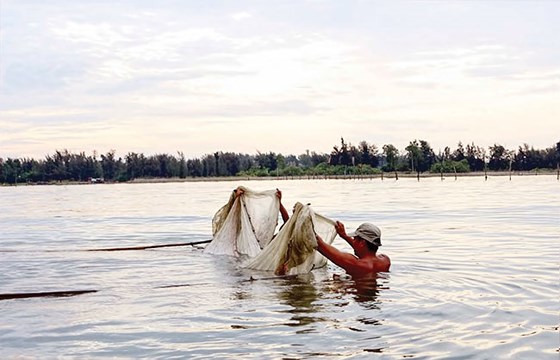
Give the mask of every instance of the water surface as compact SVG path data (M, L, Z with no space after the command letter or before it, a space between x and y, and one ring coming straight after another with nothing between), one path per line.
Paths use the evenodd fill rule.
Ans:
M0 301L0 357L5 358L209 358L276 358L559 359L560 290L559 285L560 184L553 175L488 178L430 179L297 180L281 181L197 182L153 184L114 184L67 186L2 187L0 193L0 293L14 293L94 289L98 292L70 297L46 297ZM288 278L274 278L273 274L240 269L232 258L203 254L201 247L178 247L136 251L100 252L83 251L88 249L163 244L205 240L211 237L211 217L238 184L257 190L281 188L287 209L297 201L310 203L316 212L345 223L349 232L365 221L375 222L383 231L383 245L379 250L393 258L391 272L379 275L376 282L357 283L346 277L336 278L345 272L332 264L306 275ZM342 249L351 250L339 237L334 244Z

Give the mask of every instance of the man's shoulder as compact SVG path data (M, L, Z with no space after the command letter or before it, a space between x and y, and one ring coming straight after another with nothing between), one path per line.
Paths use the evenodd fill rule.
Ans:
M386 260L390 261L390 259L387 255L383 254L377 254L377 257L382 260Z
M359 272L358 276L365 276L373 273L389 271L391 264L389 257L383 254L377 254L371 257L360 259L361 264L362 267ZM352 274L350 275L354 276L357 274Z
M389 257L387 255L383 254L376 254L375 259L371 264L374 271L388 271L391 265L391 261Z
M365 262L363 263L368 263L372 265L384 263L390 263L390 259L387 255L383 254L376 254L374 255L359 259Z

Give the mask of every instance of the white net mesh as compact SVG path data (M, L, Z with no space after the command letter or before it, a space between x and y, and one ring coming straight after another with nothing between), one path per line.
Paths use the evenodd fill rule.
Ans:
M327 243L331 244L336 236L335 222L325 217L314 212L309 205L303 205L300 203L296 203L293 214L270 243L259 254L243 263L242 266L247 268L259 270L273 271L278 275L288 274L290 275L307 273L312 270L326 265L327 261L322 255L315 250L317 245L315 237L315 232Z
M276 194L276 190L254 191L244 187L240 187L244 193L237 197L232 193L228 202L216 212L212 222L213 234L213 239L205 248L204 253L227 255L238 257L250 257L241 266L247 268L266 271L273 271L278 275L290 275L308 273L313 269L325 266L328 260L315 250L317 245L315 237L315 232L326 242L331 244L336 237L335 222L313 211L310 206L296 203L293 214L290 218L281 228L275 237L274 232L278 222L280 202Z
M278 221L280 201L276 195L276 190L254 191L244 187L240 187L244 193L237 197L232 193L227 204L217 211L212 221L213 239L205 248L205 253L235 256L247 255L253 257L260 253L262 248L266 246L273 237Z

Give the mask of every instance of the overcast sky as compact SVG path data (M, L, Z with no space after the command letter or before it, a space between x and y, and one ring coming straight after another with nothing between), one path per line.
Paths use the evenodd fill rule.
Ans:
M176 154L182 150L189 159L220 150L252 154L258 151L299 155L307 150L327 153L343 139L357 146L361 140L380 146L391 143L401 150L413 139L427 140L436 152L448 145L453 151L459 141L486 147L498 143L512 150L525 143L541 149L555 145L560 136L560 1L333 1L119 0L76 1L72 0L0 0L0 157L43 157L59 149L104 153L114 148L121 157L129 152Z

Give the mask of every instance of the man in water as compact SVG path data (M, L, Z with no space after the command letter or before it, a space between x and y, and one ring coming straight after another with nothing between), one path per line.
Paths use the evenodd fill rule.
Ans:
M376 226L369 223L363 223L350 235L346 234L345 226L338 220L335 227L338 235L348 242L354 251L354 255L349 253L343 252L331 245L323 241L319 235L316 235L318 246L317 250L328 259L335 264L341 267L350 275L354 278L368 277L379 272L388 272L391 264L389 257L383 254L377 254L378 247L381 246L381 230Z
M379 228L373 224L367 223L360 225L353 234L347 235L344 226L341 222L337 221L335 227L337 234L348 242L354 250L355 255L338 250L333 246L327 243L318 235L316 235L317 245L317 250L329 260L346 270L346 272L354 278L359 278L368 277L377 273L389 271L391 263L389 257L383 254L377 254L378 247L381 246L381 232ZM282 195L281 191L277 189L276 195L280 201L280 213L285 224L289 220L289 215L281 201ZM284 275L288 270L287 263L279 265L275 272L278 275ZM237 188L235 191L236 196L243 194L243 189Z

